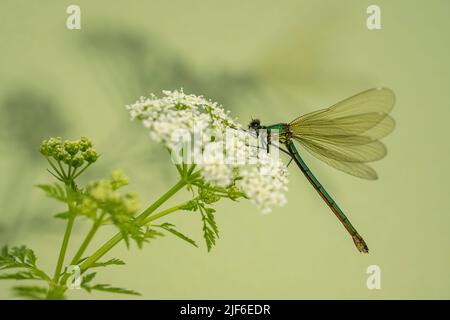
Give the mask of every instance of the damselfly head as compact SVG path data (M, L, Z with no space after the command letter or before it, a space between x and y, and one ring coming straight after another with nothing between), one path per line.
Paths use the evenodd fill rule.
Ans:
M248 128L256 131L257 130L261 129L262 128L261 123L259 119L251 119L253 120L249 123Z

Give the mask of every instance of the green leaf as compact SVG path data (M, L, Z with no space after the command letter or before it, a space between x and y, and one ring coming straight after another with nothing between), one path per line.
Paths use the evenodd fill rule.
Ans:
M95 272L93 273L92 273L85 275L82 276L82 280L80 286L86 289L88 286L89 288L88 284L95 278L96 274Z
M109 260L104 262L97 262L93 264L90 268L99 267L105 267L111 265L125 265L125 262L121 260L116 258L113 258Z
M219 233L217 225L215 221L215 218L213 214L215 210L211 208L205 208L203 204L202 204L200 205L199 205L201 216L202 214L203 230L203 236L205 240L207 247L208 252L210 251L215 244L216 243L216 239L219 237Z
M71 213L69 211L65 211L65 212L58 213L54 215L55 218L62 219L68 219L70 217Z
M139 228L137 232L131 234L131 236L135 241L137 244L140 249L144 243L148 242L153 239L164 236L164 234L160 232L150 228L146 227L147 228Z
M5 245L0 251L0 271L12 269L27 269L12 273L0 274L0 280L6 279L27 280L33 280L37 279L44 280L50 283L51 278L44 272L37 267L36 264L37 259L33 251L25 246L15 247L10 249Z
M162 237L165 235L153 229L147 228L144 235L145 239L154 239L158 237Z
M67 203L68 200L65 193L63 188L57 183L52 184L54 185L46 184L40 184L35 187L37 187L45 192L48 196L57 200L63 202Z
M102 291L121 294L137 295L141 295L141 294L135 291L127 289L116 287L112 287L111 285L107 284L98 284L90 288L92 290Z
M218 230L217 224L216 224L214 215L212 214L216 212L216 210L211 208L205 208L205 210L207 217L207 221L213 230L216 235L218 236L219 231Z
M19 280L42 280L42 278L34 273L35 272L25 271L19 271L14 273L0 274L0 280L6 280L10 279Z
M81 287L90 293L91 291L95 290L100 291L104 291L113 293L126 294L135 295L139 295L141 294L135 291L117 287L112 287L111 285L107 284L102 284L90 285L90 282L95 278L96 274L97 273L91 273L84 276L81 282Z
M16 296L27 298L35 300L41 300L45 299L48 291L47 288L38 286L17 286L12 288Z
M192 200L187 203L187 204L180 208L180 209L188 211L197 211L198 209L198 201L196 200Z
M16 247L9 249L8 246L3 246L0 252L0 270L14 268L35 268L37 259L33 251L24 246Z
M169 232L183 240L187 242L196 247L198 247L198 246L195 241L191 239L185 235L173 228L174 227L176 227L172 224L168 223L164 223L161 225L156 225L154 226L159 227Z

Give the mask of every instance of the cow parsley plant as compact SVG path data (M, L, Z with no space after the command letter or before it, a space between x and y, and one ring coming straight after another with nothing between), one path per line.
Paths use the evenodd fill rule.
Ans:
M64 299L71 288L82 288L89 292L98 291L137 295L136 291L99 283L95 284L96 268L126 264L116 257L105 260L105 256L122 240L127 247L134 243L141 248L148 242L165 235L175 236L194 246L198 246L196 242L176 229L175 225L163 221L166 216L178 212L196 212L202 225L203 235L208 252L216 243L219 233L215 219L216 211L213 206L222 199L238 200L248 199L265 214L274 208L285 204L288 180L286 166L278 159L259 146L259 140L247 131L218 104L200 96L188 95L181 91L164 91L162 97L140 98L136 103L126 106L132 120L141 122L153 143L158 143L170 152L168 158L178 172L179 178L172 187L146 208L141 208L138 194L131 192L123 192L122 188L129 183L128 178L121 170L115 170L108 178L92 181L83 186L78 184L78 178L100 158L90 139L85 137L75 140L66 140L56 137L43 141L39 149L48 165L48 171L56 179L54 183L38 185L48 196L61 203L64 209L54 216L65 221L66 226L53 274L48 274L38 266L36 254L25 246L9 248L5 246L0 253L0 279L27 280L40 280L44 285L23 285L12 288L17 295L33 299ZM80 244L71 243L70 239L74 224L80 220L91 220L91 227ZM104 225L114 225L118 232L97 249L90 243ZM171 197L183 189L187 189L190 196L184 202L161 209ZM73 257L67 255L68 247L76 245Z

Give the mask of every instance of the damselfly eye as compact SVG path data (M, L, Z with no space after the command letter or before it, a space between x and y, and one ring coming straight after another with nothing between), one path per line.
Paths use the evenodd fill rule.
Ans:
M250 123L248 127L250 129L252 129L257 130L261 128L261 123L259 119L253 119Z

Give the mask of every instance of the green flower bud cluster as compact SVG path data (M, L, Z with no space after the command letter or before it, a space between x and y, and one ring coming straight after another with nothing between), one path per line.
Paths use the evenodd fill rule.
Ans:
M129 181L128 178L122 170L114 170L111 175L111 181L113 189L116 190L122 187L123 186L128 185Z
M101 211L110 215L111 220L116 223L119 222L126 221L138 211L140 207L139 199L137 194L129 192L129 193L122 194L117 190L128 183L128 178L121 170L117 170L112 173L111 179L105 180L100 180L92 182L88 185L84 193L78 209L80 214L96 219L97 212Z
M242 192L243 191L236 186L234 185L227 188L227 190L228 198L234 201L238 200L240 198L245 197L245 194Z
M206 189L200 189L200 195L199 193L200 199L200 200L206 204L211 204L216 202L220 200L220 196Z
M66 164L75 167L80 167L85 161L89 163L93 163L97 160L98 156L97 152L92 148L92 143L87 137L82 137L77 140L67 140L63 141L60 137L52 138L45 140L41 143L40 150L43 155L49 158L53 158Z
M187 203L187 204L180 208L183 210L190 211L197 211L198 209L198 204L197 200L192 200Z
M77 176L76 173L77 169L85 165L85 167L95 162L98 158L97 152L93 149L91 141L87 137L82 137L77 140L63 140L59 137L52 137L51 139L45 140L41 143L40 150L41 154L43 154L52 166L60 180L67 181L72 180ZM59 171L53 162L54 159L59 165ZM68 166L67 170L63 169L63 165Z

